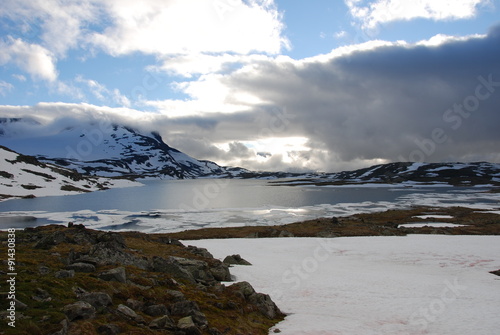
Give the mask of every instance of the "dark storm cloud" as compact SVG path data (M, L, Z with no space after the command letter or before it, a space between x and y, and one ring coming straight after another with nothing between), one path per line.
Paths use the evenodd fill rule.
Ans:
M308 137L312 143L324 144L331 154L344 161L379 159L396 160L423 160L427 161L458 160L474 158L499 159L500 135L498 128L500 122L500 27L494 27L486 37L449 41L438 46L415 45L411 46L399 45L386 46L364 51L359 51L340 57L321 58L299 62L261 62L252 73L244 72L234 74L226 79L228 86L252 93L264 100L286 109L293 121L288 127L289 135Z

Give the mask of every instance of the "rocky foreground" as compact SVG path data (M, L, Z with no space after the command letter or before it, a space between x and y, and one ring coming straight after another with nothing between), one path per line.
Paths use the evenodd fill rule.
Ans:
M15 282L10 284L10 293L2 283L2 324L0 334L184 334L266 334L271 326L282 320L284 316L268 295L257 293L248 282L235 283L227 286L220 283L232 280L228 263L245 262L237 255L228 258L225 263L216 259L205 249L184 245L177 240L166 237L135 233L116 233L91 230L79 225L49 226L30 228L15 232L15 262L13 266L4 260L1 271L3 278L15 268ZM7 231L2 236L1 255L8 255ZM11 301L15 301L15 313L8 312Z
M323 218L279 226L201 229L169 234L147 234L135 232L106 232L87 229L82 225L56 226L52 225L0 233L0 254L5 256L0 269L2 276L15 281L6 284L4 278L0 287L2 324L0 334L186 334L267 334L270 328L285 317L268 295L256 292L248 282L228 284L231 279L230 264L251 265L238 255L231 255L222 261L214 258L207 249L183 245L179 240L216 238L309 237L331 238L345 236L401 236L410 234L485 235L500 235L500 215L496 212L457 207L449 208L418 207L404 210L393 210L369 214L359 214L341 218ZM440 222L450 224L447 228L433 225ZM15 312L11 313L8 309L14 300ZM415 227L407 226L408 222L423 224ZM10 248L15 248L15 254L11 254ZM491 273L500 275L500 270ZM8 273L16 271L13 277Z

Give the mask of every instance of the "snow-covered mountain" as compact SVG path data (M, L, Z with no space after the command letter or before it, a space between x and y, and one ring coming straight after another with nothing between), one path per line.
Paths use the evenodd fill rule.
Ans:
M129 126L114 124L108 124L97 121L83 124L63 122L64 127L52 126L48 127L32 119L5 119L0 119L0 138L3 144L12 149L22 153L36 156L40 161L57 164L77 171L82 174L112 177L145 178L166 178L177 179L207 177L237 177L250 171L240 168L222 167L213 162L195 159L164 143L160 135L156 132L142 132Z
M32 156L28 156L20 154L0 145L0 200L9 197L37 197L41 196L73 194L107 189L113 187L123 187L136 186L141 184L126 180L114 180L107 178L81 175L73 170L47 163L42 163Z
M467 163L436 163L398 162L372 166L358 170L324 174L320 177L304 179L289 180L284 184L313 184L317 185L348 184L379 184L383 183L388 184L400 184L408 186L431 184L435 185L439 184L457 186L485 185L500 186L500 164L483 162Z
M500 185L500 164L482 162L476 163L415 163L405 162L384 164L358 170L333 173L310 173L304 174L281 172L255 172L240 168L224 167L210 161L195 159L166 144L157 132L146 131L116 122L112 123L104 118L96 117L84 120L61 117L55 121L44 123L44 119L25 118L0 118L0 144L23 154L35 156L41 162L52 163L69 169L73 169L82 174L107 177L180 179L189 178L260 178L265 179L296 178L288 184L350 184L381 183L410 185L415 184L437 183L453 185Z

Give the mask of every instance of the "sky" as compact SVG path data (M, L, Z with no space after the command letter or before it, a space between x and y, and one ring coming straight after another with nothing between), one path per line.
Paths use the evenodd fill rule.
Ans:
M241 166L252 170L293 171L337 171L396 161L446 162L451 161L481 161L500 162L500 102L500 0L419 0L413 1L369 0L141 0L4 0L0 9L0 117L36 115L50 124L62 118L78 120L83 114L106 115L162 134L166 143L198 159L209 159L222 165Z

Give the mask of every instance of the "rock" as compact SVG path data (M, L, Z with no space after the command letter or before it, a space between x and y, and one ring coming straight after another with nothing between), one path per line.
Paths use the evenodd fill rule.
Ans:
M212 266L209 270L215 280L220 281L232 281L231 275L229 270L228 265L225 264L221 262L216 266Z
M78 262L76 263L74 263L67 266L67 270L73 270L76 272L78 272L91 273L96 271L96 267L93 265L88 263L84 263Z
M186 334L189 335L202 335L201 331L197 328L193 321L193 319L189 316L187 317L181 318L178 322L177 327Z
M72 290L73 292L77 297L78 298L84 294L88 292L84 289L80 287L72 287Z
M126 271L124 267L119 267L100 273L98 277L98 278L107 281L114 281L122 283L126 283Z
M223 263L231 265L252 265L251 263L242 258L239 254L234 254L236 255L231 255L226 257L223 261Z
M204 283L204 284L215 281L215 279L211 273L207 262L203 261L183 258L170 256L169 259L173 262L175 262L190 273L196 282Z
M90 233L87 230L83 229L82 230L73 235L73 240L75 244L82 245L93 245L97 243L97 239L95 235Z
M167 315L162 316L162 317L152 320L149 325L149 328L154 329L167 329L171 330L176 328L174 321Z
M138 315L137 313L130 308L122 304L120 304L117 308L117 312L121 315L128 319L132 320L138 323L145 323L145 321L143 317Z
M205 315L205 314L200 311L195 311L189 316L191 316L193 321L199 328L204 329L208 326L208 321Z
M233 290L238 295L246 300L250 303L254 305L262 314L271 319L275 318L278 315L282 313L272 300L269 295L264 294L255 292L253 288L249 283L244 281L244 282L235 283L227 288Z
M34 248L37 249L43 249L47 250L56 245L67 241L67 238L65 234L61 231L57 231L55 232L50 234L43 237L35 244Z
M180 316L189 316L200 310L198 304L196 303L197 302L185 300L187 301L183 301L175 303L170 306L170 311L171 315Z
M100 325L97 329L98 334L107 335L117 335L121 333L121 329L116 325L114 324L107 324L103 325Z
M243 298L247 298L251 295L255 293L255 291L253 287L248 282L244 281L243 282L239 282L234 284L228 287L233 289L240 294Z
M110 241L108 242L102 242L98 243L92 247L89 253L86 257L90 257L92 260L96 261L98 265L129 265L137 267L141 269L146 269L148 265L148 261L145 259L136 256L128 252L120 246L121 244L116 241L114 242Z
M495 275L500 276L500 268L499 270L493 271L490 272L490 273Z
M137 311L142 311L143 307L144 307L144 303L141 301L129 298L126 302L126 305L130 308Z
M184 295L182 292L175 290L166 290L166 293L170 298L171 296L174 301L182 301L186 300Z
M35 295L31 297L34 300L40 302L47 302L52 300L49 293L45 290L40 288L36 288L35 291Z
M192 252L193 254L207 258L214 258L212 254L205 248L201 248L194 246L189 245L189 246L186 247L188 251Z
M104 247L112 249L122 249L126 248L126 246L124 238L121 234L117 233L109 232L102 232L97 235L97 240L98 244L102 244Z
M150 316L159 316L166 315L168 312L167 307L163 304L158 304L156 305L152 305L145 308L144 309L144 313Z
M57 278L73 278L75 274L75 271L73 270L62 270L58 271L53 275Z
M83 319L91 319L95 317L95 312L96 312L94 307L88 303L83 301L78 301L78 302L64 306L63 311L67 318L71 321Z
M82 294L82 295L78 298L90 304L94 307L97 308L102 307L106 307L112 304L112 299L107 293L103 292L90 292Z
M194 284L196 281L192 274L181 266L171 257L167 260L161 257L154 256L152 260L151 269L154 271L159 272L166 273L178 279L185 280Z
M261 293L253 293L248 299L248 301L257 307L261 313L270 319L274 319L277 315L281 313L277 306L272 300L269 295Z

